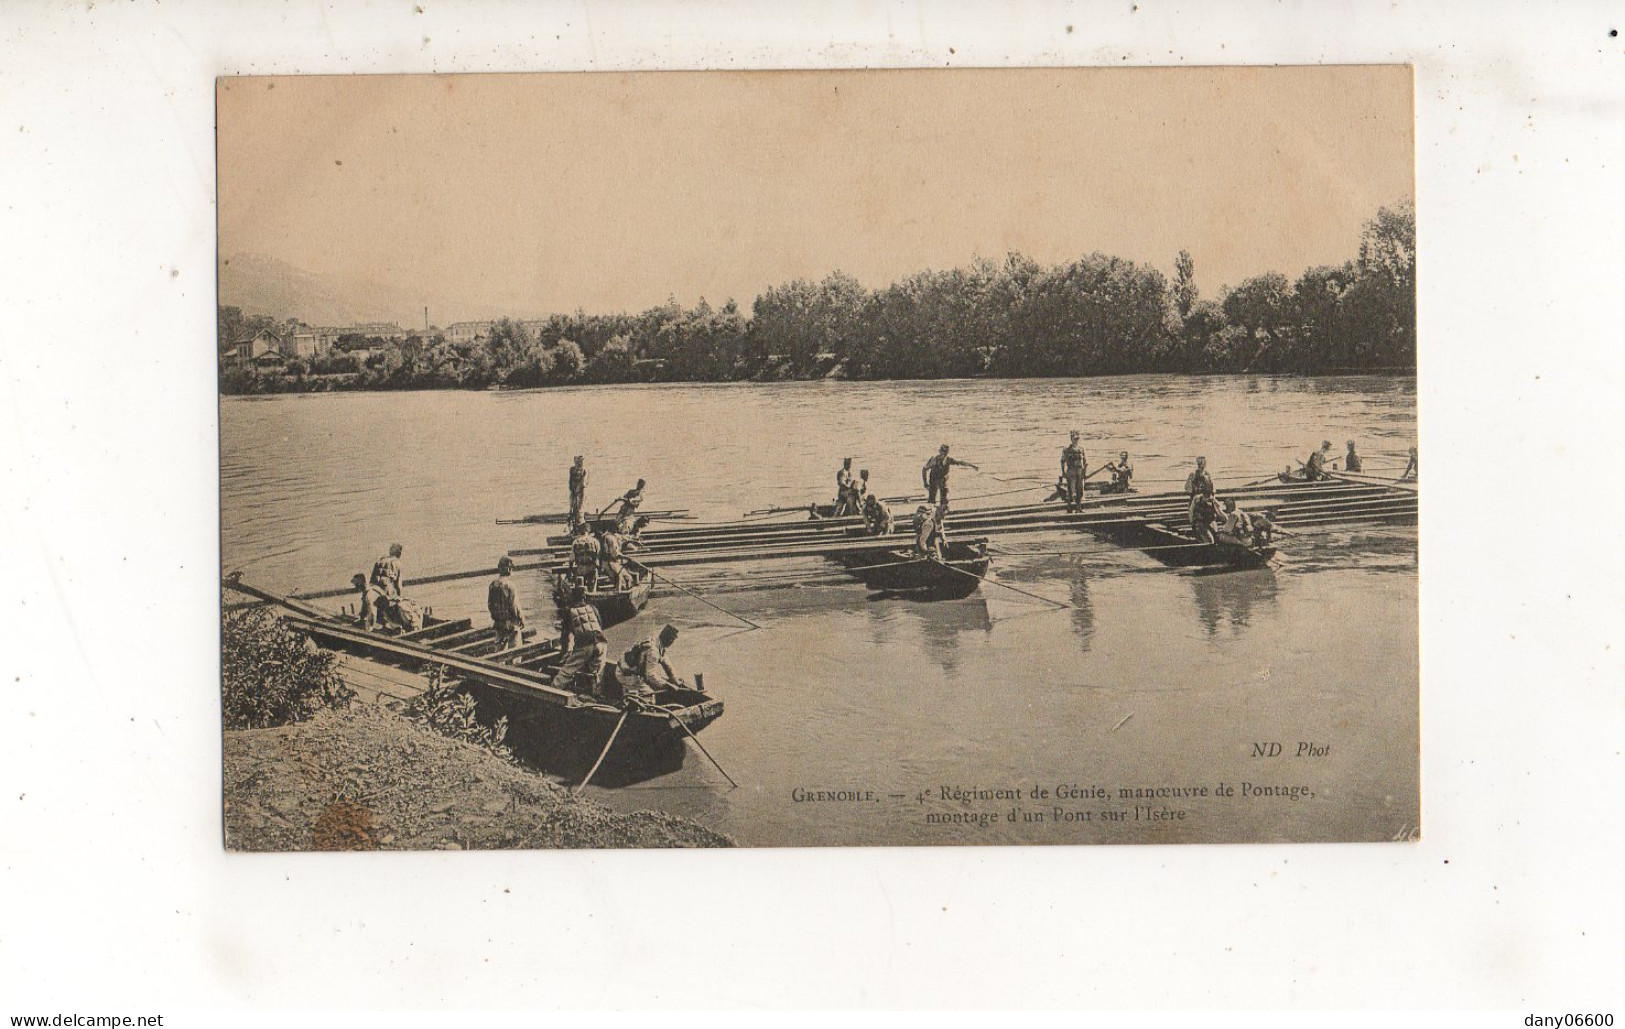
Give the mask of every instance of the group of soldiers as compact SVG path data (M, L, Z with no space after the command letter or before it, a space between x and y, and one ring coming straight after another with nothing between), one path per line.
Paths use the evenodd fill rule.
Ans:
M659 688L688 688L665 656L678 637L677 628L667 624L658 634L642 639L624 653L609 676L604 675L608 642L596 608L591 603L586 582L573 577L556 597L560 610L562 659L551 681L552 685L598 699L621 700L629 704L650 703ZM395 542L374 564L370 576L358 574L351 579L360 596L359 622L364 628L400 632L414 631L422 627L422 608L402 593L404 545ZM488 584L487 605L495 635L493 657L523 646L528 630L526 614L515 585L513 559L505 554L498 560L496 577ZM612 543L607 566L614 577L624 573L615 562L620 559ZM611 680L620 697L609 696Z
M1340 458L1332 455L1332 442L1324 439L1319 448L1311 453L1305 461L1298 462L1299 468L1295 471L1289 464L1278 477L1281 481L1294 482L1305 481L1309 482L1320 481L1329 477L1332 469L1340 460L1346 473L1363 473L1363 460L1357 452L1354 440L1347 441L1345 455ZM1407 466L1396 481L1413 481L1419 477L1418 447L1410 446Z
M1257 512L1249 512L1238 507L1234 498L1218 498L1205 457L1198 457L1195 468L1187 477L1184 488L1190 498L1189 521L1192 533L1198 540L1256 547L1270 546L1278 527L1273 520L1275 512L1270 507Z
M916 556L945 560L946 544L945 524L948 509L947 490L948 470L954 465L976 466L949 456L949 447L945 444L922 470L922 483L928 490L928 502L917 506L912 525ZM846 457L836 475L837 494L832 517L862 516L866 534L873 536L890 535L894 529L893 515L887 503L869 488L869 470L861 469L855 478L852 473L852 458ZM812 512L817 516L815 505Z

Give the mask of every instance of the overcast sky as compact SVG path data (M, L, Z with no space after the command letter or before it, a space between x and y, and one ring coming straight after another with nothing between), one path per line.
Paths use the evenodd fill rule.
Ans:
M1413 191L1411 72L1407 67L1031 70L290 77L223 79L219 90L220 252L260 252L312 272L358 277L522 316L581 308L594 312L642 309L667 298L749 301L767 285L841 269L873 288L923 268L944 268L1017 250L1048 265L1097 250L1171 270L1178 249L1190 249L1206 296L1259 271L1298 272L1355 256L1362 221ZM433 311L439 325L468 314Z

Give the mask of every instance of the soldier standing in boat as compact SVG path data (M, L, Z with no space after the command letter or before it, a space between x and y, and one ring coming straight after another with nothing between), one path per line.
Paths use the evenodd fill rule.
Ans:
M588 476L584 464L584 456L577 455L569 471L569 524L572 529L582 521L582 513Z
M601 550L601 545L586 523L580 523L575 530L575 539L571 542L572 576L588 590L596 587L598 563Z
M605 659L607 643L596 608L586 600L586 591L577 584L570 589L561 640L563 658L552 680L553 686L580 693L595 694Z
M1087 476L1087 462L1085 453L1080 442L1080 433L1075 430L1070 433L1070 443L1061 451L1061 474L1065 484L1067 511L1072 512L1080 510L1084 494L1084 483Z
M959 465L978 470L977 466L970 462L950 457L950 446L944 442L940 447L938 452L922 466L922 484L928 491L928 502L946 508L948 504L948 477L952 466Z
M1326 478L1326 466L1330 453L1332 445L1329 440L1324 440L1319 449L1311 453L1308 459L1304 464L1304 481L1309 482L1319 481Z
M1185 484L1185 491L1190 498L1189 521L1193 530L1199 530L1198 517L1199 502L1205 497L1210 505L1214 489L1213 480L1207 469L1205 456L1198 456L1195 470L1188 475Z
M525 618L514 588L512 574L514 563L511 557L505 555L500 558L497 566L498 574L488 587L488 610L492 618L499 652L521 645L525 625Z
M852 467L852 458L846 456L843 460L842 467L837 471L836 476L837 493L833 513L834 518L858 513L852 506L853 478Z
M944 527L945 509L939 506L920 505L917 509L914 520L915 550L918 556L938 561L944 560L944 550L945 536Z
M687 687L665 656L678 637L678 630L668 623L656 638L644 638L625 652L615 668L615 676L628 703L649 702L654 700L656 689Z
M865 508L866 502L869 495L869 478L870 474L868 469L862 469L853 485L853 514L861 514Z
M1349 440L1346 445L1347 451L1344 460L1344 468L1345 472L1360 473L1363 469L1363 463L1356 451L1356 446L1354 440Z

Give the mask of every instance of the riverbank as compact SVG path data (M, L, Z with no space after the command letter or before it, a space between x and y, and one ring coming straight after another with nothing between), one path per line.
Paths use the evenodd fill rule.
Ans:
M733 846L732 839L683 817L647 811L619 813L572 795L563 786L474 745L441 736L425 727L373 705L357 704L343 711L325 711L307 721L275 728L225 732L223 750L226 846L238 851L709 847Z

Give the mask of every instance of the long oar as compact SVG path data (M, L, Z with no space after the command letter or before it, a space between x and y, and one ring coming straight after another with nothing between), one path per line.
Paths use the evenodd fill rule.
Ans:
M737 788L738 784L709 752L693 731L689 729L680 716L674 716L674 720L695 743L707 759L721 772L731 785Z
M943 566L957 573L962 574L992 585L1001 586L1005 588L1055 606L1059 608L1073 609L1073 605L1068 604L1051 599L969 571L965 569L954 567L951 563L943 562Z
M714 603L697 593L672 580L665 577L642 563L632 559L628 559L630 563L644 569L654 578L671 586L720 612L728 615L756 629L762 629L762 626L734 612Z
M572 790L572 794L577 794L587 786L607 756L621 729L631 713L630 707L623 711L601 753L582 782Z

